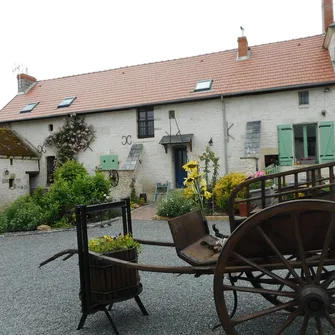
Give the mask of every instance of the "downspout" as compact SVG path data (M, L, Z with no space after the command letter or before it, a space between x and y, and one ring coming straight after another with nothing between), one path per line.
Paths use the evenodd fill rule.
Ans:
M223 135L224 147L224 164L225 174L228 174L228 135L227 122L226 113L225 102L222 95L221 96L222 107L223 121L223 131L224 137Z

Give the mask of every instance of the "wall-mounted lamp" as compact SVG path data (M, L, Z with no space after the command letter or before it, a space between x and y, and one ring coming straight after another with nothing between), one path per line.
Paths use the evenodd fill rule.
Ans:
M322 116L325 116L326 114L326 110L322 110L321 112Z
M327 93L331 91L332 90L328 87L327 86L324 90L324 93Z
M213 146L213 141L211 137L208 143L209 146Z
M7 169L5 169L4 173L6 176L9 175L9 170Z

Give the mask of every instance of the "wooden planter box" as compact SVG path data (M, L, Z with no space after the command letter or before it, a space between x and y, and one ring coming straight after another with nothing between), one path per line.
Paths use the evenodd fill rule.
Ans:
M109 304L130 299L138 295L142 290L142 286L140 283L140 278L138 270L119 267L105 260L98 259L94 254L89 253L89 260L90 276L92 295L92 304L106 305ZM138 260L137 248L118 251L106 254L103 255L136 263Z

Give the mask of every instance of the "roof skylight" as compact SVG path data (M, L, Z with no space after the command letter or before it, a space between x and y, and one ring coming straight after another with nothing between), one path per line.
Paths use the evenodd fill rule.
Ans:
M209 80L201 80L197 81L196 87L195 87L194 91L201 91L210 90L212 85L213 80L211 79Z
M26 105L20 112L21 113L31 112L38 104L39 102L35 103L31 103Z
M58 106L58 108L61 108L70 106L76 98L75 96L71 97L68 97L63 100L62 101Z

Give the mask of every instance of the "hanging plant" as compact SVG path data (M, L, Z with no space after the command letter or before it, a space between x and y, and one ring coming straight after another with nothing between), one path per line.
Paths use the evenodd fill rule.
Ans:
M75 116L64 119L64 123L62 127L58 129L58 131L51 135L46 138L44 142L45 146L55 146L57 150L56 158L57 166L59 166L70 160L76 160L76 157L79 151L87 149L96 137L95 132L93 125L88 125L85 121L84 117L80 118Z

